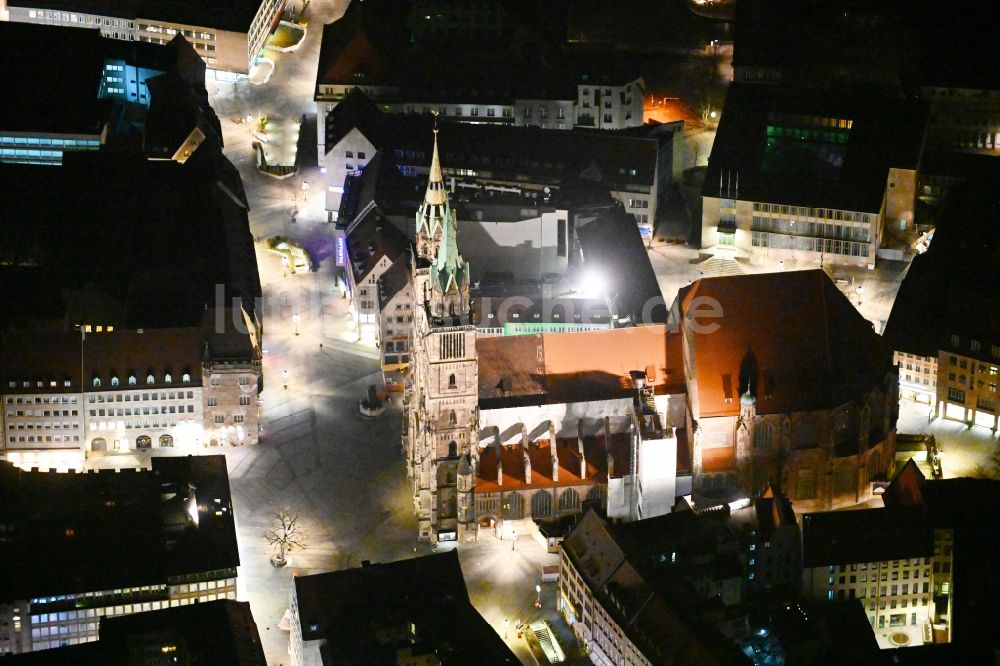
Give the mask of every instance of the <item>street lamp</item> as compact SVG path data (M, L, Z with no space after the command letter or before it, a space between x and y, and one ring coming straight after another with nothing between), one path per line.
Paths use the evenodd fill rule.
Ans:
M536 596L535 608L541 608L541 604L540 597L541 586L537 583L535 586Z
M299 334L299 326L300 316L298 313L294 313L293 316L294 329L294 333L297 337Z

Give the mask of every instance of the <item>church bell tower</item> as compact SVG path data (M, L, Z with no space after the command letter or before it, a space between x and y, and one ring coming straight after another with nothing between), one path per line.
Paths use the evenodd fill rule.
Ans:
M473 494L478 441L478 369L475 326L471 324L469 292L469 266L459 253L457 241L458 225L455 213L450 207L439 158L438 130L435 126L432 160L425 197L416 215L417 260L414 267L414 349L410 388L405 396L406 420L405 447L408 459L408 472L413 480L414 506L418 519L418 539L431 541L465 539L475 535Z

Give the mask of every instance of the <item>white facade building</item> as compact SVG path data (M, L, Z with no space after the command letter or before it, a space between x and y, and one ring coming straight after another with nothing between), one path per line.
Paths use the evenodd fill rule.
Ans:
M228 74L247 75L256 61L259 53L285 7L286 0L241 0L236 6L223 11L196 3L181 2L175 6L152 2L142 4L134 10L115 14L94 12L99 6L82 0L71 10L72 3L60 3L58 7L33 0L0 0L0 20L82 28L99 29L102 35L115 39L165 44L179 33L189 41L211 70L216 71L221 79ZM113 11L113 6L107 5L108 11ZM205 19L202 25L197 19Z

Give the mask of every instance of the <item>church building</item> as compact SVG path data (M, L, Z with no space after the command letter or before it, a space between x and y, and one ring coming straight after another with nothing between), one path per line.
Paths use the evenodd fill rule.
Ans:
M611 518L632 521L670 513L678 497L690 495L698 508L748 498L773 483L792 499L795 511L813 511L862 502L871 497L873 482L886 478L894 457L896 378L889 351L822 270L703 279L680 291L667 323L623 322L601 330L495 336L479 331L470 297L470 268L457 247L459 226L442 174L435 128L435 146L424 200L416 213L416 255L413 264L413 353L404 398L403 442L421 540L469 540L486 531L504 539L529 534L538 524L581 513L586 502L599 508Z

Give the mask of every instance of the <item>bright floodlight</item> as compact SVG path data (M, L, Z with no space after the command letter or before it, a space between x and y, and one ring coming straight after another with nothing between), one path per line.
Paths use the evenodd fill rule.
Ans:
M187 503L187 512L193 523L197 526L199 522L198 506L195 497L190 497Z
M601 275L597 271L591 270L586 270L582 276L579 291L589 294L598 294L603 293L605 285Z

